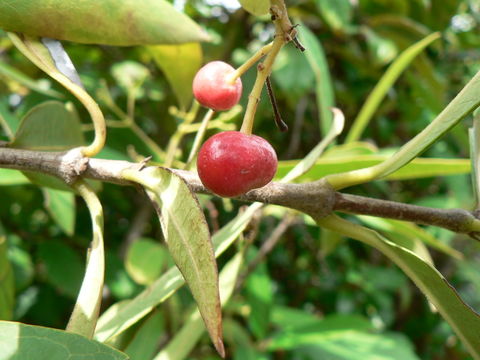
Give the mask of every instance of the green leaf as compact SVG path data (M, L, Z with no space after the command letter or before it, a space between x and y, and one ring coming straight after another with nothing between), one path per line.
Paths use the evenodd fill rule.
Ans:
M0 169L0 186L13 185L19 185L28 184L30 183L29 179L18 170L8 169Z
M202 49L199 43L188 43L179 45L160 45L147 47L147 50L151 55L156 64L163 72L176 96L181 108L186 110L189 106L193 96L192 85L193 79L202 64Z
M461 261L464 257L462 253L448 245L440 241L418 225L412 223L389 219L385 219L368 216L359 216L360 219L370 226L380 231L383 231L391 234L395 233L403 237L408 237L413 239L417 239L437 250L442 252Z
M296 329L313 329L317 332L323 331L340 330L346 330L369 331L373 330L373 326L369 320L359 315L339 315L341 314L332 315L322 318L308 312L294 308L282 306L275 306L272 310L272 314L271 318L273 324L279 327L284 331L291 332L296 332Z
M252 333L259 339L265 338L270 322L270 314L274 298L272 285L272 281L270 277L265 263L261 263L248 277L245 283L245 293L247 302L250 307L250 312L247 320ZM251 253L252 259L255 254Z
M218 281L218 272L208 227L204 215L196 197L191 191L183 179L164 168L149 167L140 172L126 171L122 174L127 179L138 182L146 187L146 191L151 200L158 214L165 240L171 255L189 287L201 313L213 343L220 354L224 353L222 337L221 314Z
M367 27L362 28L362 32L366 39L369 50L371 60L374 65L381 66L385 65L391 62L397 55L397 48L394 41L390 40L379 35L369 28Z
M44 205L52 218L67 235L71 237L74 233L76 208L75 207L75 195L71 192L61 191L48 188L43 188L42 190L45 200Z
M166 0L144 0L140 2L133 0L105 0L101 1L89 0L77 2L58 0L16 0L14 5L7 1L0 2L0 28L12 32L22 33L31 36L45 37L82 43L124 46L154 44L173 44L208 40L207 36L197 24L184 14L179 12Z
M296 309L275 306L272 310L272 322L281 329L268 341L267 347L270 351L281 350L292 350L298 356L306 356L313 359L325 359L346 360L372 358L384 360L419 359L414 353L412 344L404 337L398 334L390 333L373 333L374 328L369 320L357 315L333 315L321 318Z
M299 32L299 38L307 50L305 52L305 56L315 76L316 86L315 90L317 105L319 107L320 117L320 126L323 134L327 134L328 130L331 126L332 120L332 114L331 110L335 105L334 92L328 64L323 48L320 42L316 37L306 26L302 26Z
M344 115L337 109L333 109L335 115L330 129L324 138L308 153L306 157L298 162L292 167L281 173L285 176L279 175L279 171L280 163L277 170L277 176L280 177L282 182L289 182L302 176L314 167L318 158L322 155L327 146L333 142L338 135L342 132L344 125Z
M14 360L37 359L59 360L72 359L85 360L89 359L102 360L129 360L126 355L108 346L92 340L87 339L82 336L55 329L29 325L13 322L0 321L0 348L2 349L1 360Z
M11 319L13 315L13 311L15 302L15 282L13 270L11 264L7 255L7 244L6 237L0 232L0 319L7 320Z
M294 358L308 359L355 360L372 359L379 360L422 360L415 354L413 345L404 335L393 333L386 333L376 334L353 331L346 331L342 332L332 332L311 337L299 343L292 352Z
M132 360L152 359L158 348L158 344L160 340L165 334L165 327L164 314L160 311L155 311L147 318L128 345L124 351Z
M402 168L389 175L386 179L395 180L401 180L453 175L466 174L470 172L470 161L466 159L419 158L416 158ZM297 181L306 181L317 180L327 175L340 173L348 171L366 168L380 164L390 158L382 155L352 155L354 156L336 157L324 157L317 160L314 167L305 174L299 177ZM288 160L279 162L277 173L275 178L280 179L284 176L299 163L298 159L294 161Z
M150 286L136 297L120 306L115 304L110 308L100 317L96 331L96 339L103 342L123 332L137 322L155 307L164 301L184 284L184 280L177 267L173 267L166 272ZM244 230L257 210L261 207L261 204L258 203L248 206L248 209L238 215L226 225L213 235L212 240L215 250L215 256L218 257L233 243Z
M386 177L400 169L417 157L448 131L480 105L480 98L477 93L480 93L480 70L465 86L460 92L436 118L431 123L412 139L400 148L396 153L380 164L364 169L354 170L350 172L333 174L326 179L336 191L346 187L371 181L375 179Z
M4 75L13 80L18 82L23 85L32 90L45 95L60 99L64 98L64 95L54 90L45 87L40 85L36 80L32 79L17 69L5 63L0 61L0 74Z
M240 3L245 10L253 15L258 16L260 16L265 15L269 13L270 4L270 0L239 0Z
M316 0L315 2L320 13L322 17L328 25L332 30L337 31L345 32L348 28L352 17L352 6L349 0Z
M30 253L24 249L21 245L22 241L18 236L14 235L9 235L8 238L9 247L8 250L8 258L12 266L14 274L15 282L15 289L17 293L18 293L24 290L32 283L35 274L35 270L33 262Z
M34 107L24 116L12 142L10 146L15 148L33 150L50 150L61 151L84 145L84 139L79 118L72 104L66 104L56 101L48 101Z
M47 101L32 108L23 118L16 132L13 140L9 145L10 147L29 150L50 151L63 151L84 145L85 142L81 128L81 123L77 112L72 103L65 104L58 101ZM71 191L71 188L58 178L44 174L27 171L21 172L32 182L38 185L63 191Z
M273 68L272 77L276 84L293 99L297 99L304 95L312 89L314 84L315 78L314 74L305 55L294 47L287 46L283 48L276 60Z
M418 237L414 236L413 232L409 234L405 234L401 229L401 221L394 222L390 222L390 219L384 219L371 216L357 216L361 221L373 228L381 229L388 234L388 238L393 242L414 253L424 261L434 266L433 260L428 250L423 242Z
M141 86L150 75L150 72L147 67L140 63L129 60L125 61L116 63L112 66L111 71L112 75L119 86L120 86L127 92L134 90Z
M186 323L176 334L163 350L161 350L153 360L180 360L185 359L192 350L206 329L202 321L199 312L195 311L188 319ZM220 274L220 283L222 306L226 304L232 295L241 265L243 261L242 253L237 253L224 267Z
M139 284L148 285L154 282L161 274L166 267L169 255L164 247L156 241L149 239L138 239L132 243L127 252L125 262L125 267L129 275Z
M440 38L440 33L433 33L404 50L390 66L370 94L361 109L354 121L351 129L346 138L345 142L350 142L357 141L361 136L363 132L384 98L395 82L403 72L415 58L418 55L429 45L434 41Z
M92 225L92 240L89 247L83 280L75 305L67 326L67 331L73 332L87 337L92 339L95 329L100 309L103 292L105 264L103 233L104 222L103 217L103 208L98 198L95 193L84 181L80 180L75 183L74 188L84 200L88 208L90 214Z
M83 270L84 266L80 257L74 250L63 242L55 240L50 241L39 244L37 255L44 267L47 281L53 285L59 290L72 298L76 298L81 282Z
M475 359L480 359L480 339L477 335L480 331L480 316L461 299L459 295L438 270L409 250L388 240L375 231L349 222L335 215L322 219L317 219L318 224L351 238L358 240L376 248L399 266L419 288L451 326Z

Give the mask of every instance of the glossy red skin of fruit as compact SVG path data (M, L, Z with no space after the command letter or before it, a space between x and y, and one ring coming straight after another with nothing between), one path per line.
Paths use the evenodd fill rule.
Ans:
M216 194L225 197L232 197L241 195L252 189L262 187L271 181L277 170L278 160L274 149L264 138L254 135L249 135L236 131L226 131L214 135L205 142L200 149L197 161L197 168L199 176L204 186Z
M237 78L235 82L232 84L227 83L226 77L234 71L235 69L227 63L220 61L214 61L206 64L198 71L193 81L193 93L198 102L204 106L212 109L216 111L228 110L239 102L242 92L242 83L240 78Z

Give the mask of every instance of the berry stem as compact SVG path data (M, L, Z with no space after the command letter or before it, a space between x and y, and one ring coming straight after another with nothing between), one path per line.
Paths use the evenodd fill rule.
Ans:
M273 41L261 48L253 55L226 78L226 82L233 85L238 78L240 77L249 69L259 60L269 53L273 45Z
M289 20L284 0L271 0L271 6L270 11L275 27L275 37L270 50L264 61L257 66L257 77L249 97L248 102L243 121L240 131L246 134L252 134L254 119L258 103L260 100L261 92L266 81L271 72L275 60L280 50L285 43L292 40L292 36L294 36L296 31Z

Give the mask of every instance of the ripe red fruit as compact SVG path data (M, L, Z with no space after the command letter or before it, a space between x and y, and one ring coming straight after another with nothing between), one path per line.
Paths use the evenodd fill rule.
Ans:
M252 189L262 187L270 182L277 170L277 157L274 149L264 138L254 135L249 135L236 131L225 131L217 134L208 139L201 148L197 160L197 168L199 176L204 186L218 195L226 197L234 197L245 193Z
M212 109L216 111L227 110L237 104L241 96L242 90L242 83L240 78L237 78L234 83L228 83L228 77L235 69L227 63L220 61L213 61L203 66L197 73L193 81L193 93L198 102L204 106Z

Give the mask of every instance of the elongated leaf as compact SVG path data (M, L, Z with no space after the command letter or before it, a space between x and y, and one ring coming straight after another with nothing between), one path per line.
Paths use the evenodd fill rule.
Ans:
M32 108L23 118L14 136L13 140L9 146L22 149L48 151L62 151L83 145L84 141L83 135L79 118L72 104L66 104L56 101L47 101ZM42 174L25 171L23 173L30 181L39 185L65 191L70 191L69 187L65 185L62 181L54 177Z
M440 33L433 33L406 49L390 66L375 87L368 97L354 121L351 129L345 141L347 142L357 141L361 136L364 130L383 99L398 78L418 54L434 41L440 38Z
M31 109L22 120L13 140L10 147L32 150L50 150L61 151L70 149L84 144L83 134L80 127L80 121L72 105L66 105L57 101L47 101Z
M336 190L370 181L390 175L403 167L417 157L454 126L480 105L480 98L478 95L480 92L480 70L466 85L460 92L436 118L431 123L412 139L400 148L396 153L380 164L364 169L354 170L350 172L333 174L326 179Z
M76 212L75 203L75 198L74 193L46 188L42 189L45 201L44 204L50 215L63 231L69 236L73 236L75 225L75 216Z
M314 330L317 332L345 330L370 331L374 330L373 324L368 319L358 315L345 315L337 314L328 316L321 318L313 314L295 308L280 306L275 306L272 310L272 323L287 332L295 332L299 329L307 329Z
M463 259L463 254L457 250L440 241L416 224L390 219L385 219L368 216L359 216L360 219L370 226L380 231L384 231L390 233L395 233L405 237L409 237L413 239L417 239L437 250L442 252L459 260Z
M325 137L310 151L306 157L297 163L296 163L294 167L288 169L285 176L278 175L278 170L277 172L277 176L280 177L282 182L288 182L298 178L302 175L306 173L315 166L316 161L322 154L328 145L333 142L336 137L342 132L344 125L344 121L345 119L343 115L338 109L334 109L335 116L331 124L331 128Z
M6 320L10 320L12 318L15 301L15 283L13 271L11 264L7 256L7 243L6 238L0 228L0 319Z
M273 351L289 349L299 358L313 359L358 360L368 359L385 360L421 360L414 352L413 346L406 337L395 333L385 333L379 334L355 331L356 330L347 330L343 331L330 331L319 333L311 332L296 334L289 334L287 339L280 337L274 339L269 349Z
M39 244L37 256L42 263L45 274L46 280L62 293L74 299L76 298L81 284L83 268L82 260L76 251L66 244L57 240L53 240ZM64 270L68 267L68 271Z
M80 359L111 360L129 360L126 355L108 346L76 334L69 333L64 331L14 322L0 321L0 348L2 351L0 356L2 360L46 359L51 360Z
M374 333L373 324L367 319L357 315L333 315L321 318L297 309L282 307L273 307L272 312L272 321L279 329L267 343L267 349L272 350L293 350L293 354L307 356L315 354L314 358L344 360L372 358L386 360L419 359L414 353L412 344L403 336L393 333Z
M416 158L405 166L391 174L386 178L393 180L401 180L450 175L467 174L470 172L470 161L466 159L419 158ZM297 181L309 181L319 179L327 175L340 173L358 169L366 168L380 164L389 158L381 155L356 155L358 156L334 157L327 157L317 160L314 167L305 174L299 177ZM280 161L279 164L276 178L281 178L299 163L299 161L292 161Z
M145 186L159 217L165 239L171 255L189 287L201 313L213 343L220 354L224 354L223 341L222 342L221 312L218 283L218 273L213 249L207 224L197 199L183 179L166 169L150 167L140 172L125 172L124 176L128 179L138 182Z
M240 3L244 9L253 15L259 16L268 14L270 5L270 0L239 0Z
M315 3L320 12L322 17L328 25L335 31L340 31L344 32L347 30L351 20L352 14L352 5L349 0L316 0Z
M363 242L379 250L402 269L427 297L445 319L449 323L475 359L480 359L480 339L477 335L480 331L480 316L461 299L459 295L439 271L409 250L390 241L373 230L351 223L335 215L322 219L317 219L318 224L349 237Z
M196 73L202 64L202 50L199 43L187 43L189 44L171 45L160 45L147 47L148 52L151 54L158 67L162 70L175 94L182 109L188 109L193 96L192 85L193 79Z
M23 175L21 171L17 170L7 169L0 169L0 186L11 185L18 185L29 184L30 182L28 178Z
M102 206L98 198L92 189L83 181L79 181L74 186L87 205L90 215L92 223L92 239L88 253L84 277L82 283L75 305L67 326L67 331L73 332L87 337L92 339L96 325L102 299L105 267L105 261L103 237L103 211Z
M59 99L64 98L64 95L54 90L46 88L42 86L36 81L27 76L17 69L5 63L0 61L0 74L9 77L9 78L18 82L30 89L39 93Z
M100 317L96 331L95 338L103 342L121 333L133 325L148 313L156 306L164 301L185 283L177 267L173 267L144 291L132 300L120 305L114 305L109 309ZM218 257L233 243L244 230L257 210L262 206L258 203L252 205L244 212L238 215L226 225L213 235L212 240L215 250L215 256Z
M333 117L331 110L335 105L334 92L328 64L322 45L312 32L306 27L306 26L302 26L299 33L299 38L306 48L305 55L315 75L316 85L316 89L315 91L317 104L320 112L320 127L324 135L327 133L331 126Z
M164 314L160 311L154 311L142 325L124 351L133 360L152 359L158 348L158 344L161 339L162 335L165 335L165 327Z
M130 276L139 284L148 285L154 282L161 274L167 264L168 258L168 253L165 247L158 242L150 239L143 238L135 241L128 249L125 261L125 267Z
M158 353L154 360L180 360L185 359L194 347L204 332L205 328L201 320L199 312L195 311L189 318L186 323L176 334L164 349ZM237 253L237 255L225 265L220 274L220 286L222 307L226 304L230 298L233 292L238 274L242 263L242 253Z
M141 1L131 0L105 0L101 1L91 0L76 2L60 0L16 0L15 2L5 1L0 2L0 28L8 31L26 34L32 36L45 37L82 43L128 46L133 45L158 44L172 44L208 40L207 36L198 25L185 15L175 10L171 4L164 0L145 0Z
M361 221L373 228L380 229L388 235L389 240L412 252L430 265L434 266L433 260L426 246L418 237L414 236L413 232L410 234L404 234L400 229L401 222L397 222L399 226L397 229L397 224L389 221L391 219L384 219L371 216L357 216Z

